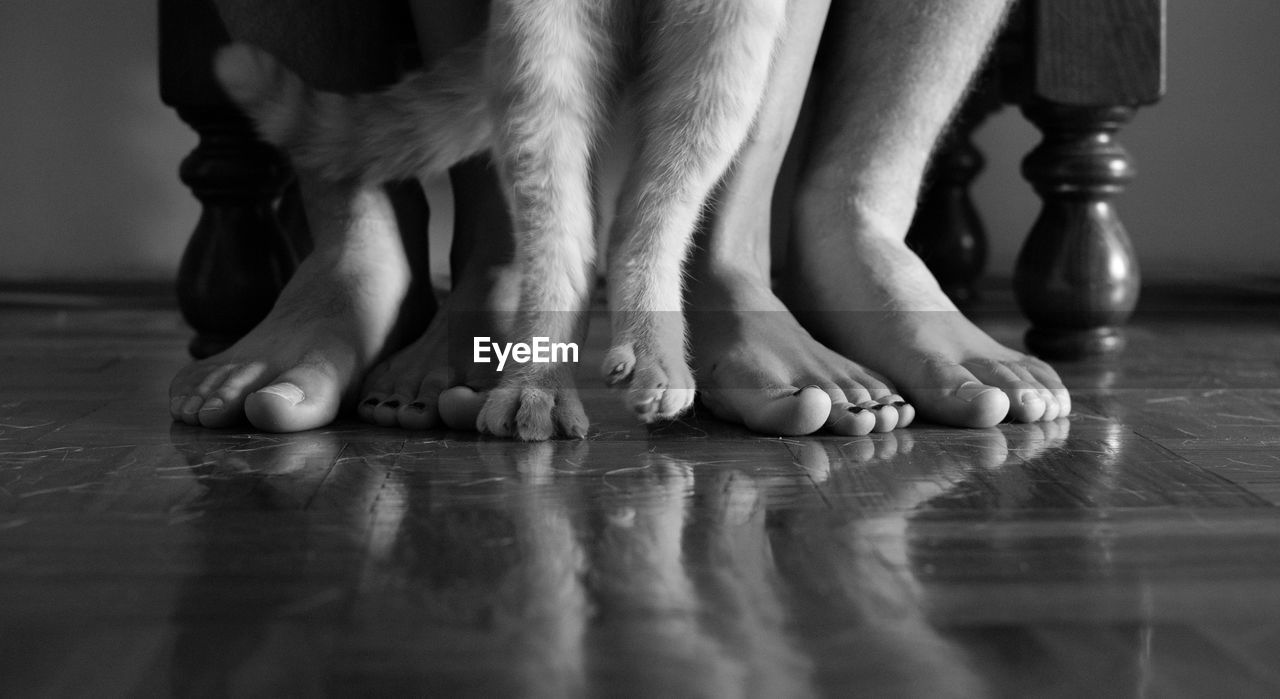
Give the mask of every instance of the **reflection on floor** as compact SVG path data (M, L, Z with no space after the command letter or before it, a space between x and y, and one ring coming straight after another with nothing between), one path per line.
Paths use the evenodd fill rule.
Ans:
M0 696L380 694L731 696L1263 696L1280 694L1280 330L1277 295L1189 308L1177 297L1140 315L1121 361L1061 365L1078 402L1071 420L970 432L923 426L868 438L763 439L701 415L650 432L632 423L605 390L585 392L595 428L588 441L518 444L459 434L410 434L345 422L324 431L284 436L170 426L163 391L182 361L185 330L164 305L0 303ZM1016 343L1017 317L1002 308L981 317L994 334Z

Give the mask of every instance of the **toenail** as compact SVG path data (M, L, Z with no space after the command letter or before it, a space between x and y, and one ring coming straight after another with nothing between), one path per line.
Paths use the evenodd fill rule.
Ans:
M821 387L817 385L811 384L803 387L791 395L797 396L806 390L813 388L820 389Z
M955 396L967 402L971 402L981 396L999 390L974 381L964 383L956 389Z
M378 405L380 401L376 398L369 398L362 402L362 406L374 406Z
M896 407L903 407L907 405L907 401L903 400L897 400L887 404Z
M220 398L214 398L208 399L200 409L200 412L206 412L220 410L225 407L224 401Z
M278 396L294 405L301 403L306 397L301 388L291 383L280 383L267 386L259 390L258 393L264 393Z
M410 409L416 411L421 412L425 411L427 407L426 403L420 401L416 401L406 406Z
M382 404L383 406L393 410L399 408L401 404L399 400L393 400L389 400Z
M866 411L867 409L860 406L851 405L847 407L847 411L853 414L859 414Z

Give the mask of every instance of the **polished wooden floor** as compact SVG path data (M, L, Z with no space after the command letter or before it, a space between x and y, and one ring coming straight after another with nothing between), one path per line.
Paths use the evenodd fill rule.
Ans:
M345 422L323 431L281 436L170 425L164 396L168 379L184 361L185 330L169 304L149 297L0 293L0 696L311 696L315 695L758 696L1234 697L1280 695L1280 296L1275 283L1147 294L1122 360L1061 365L1078 407L1070 420L969 432L925 426L864 438L765 439L699 415L652 432L635 425L603 390L586 391L594 429L588 441L522 445L461 434L411 434ZM1000 338L1016 343L1021 323L999 297L979 318Z

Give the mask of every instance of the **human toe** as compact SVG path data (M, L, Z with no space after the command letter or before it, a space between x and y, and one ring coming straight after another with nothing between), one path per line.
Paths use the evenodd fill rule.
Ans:
M169 406L169 411L172 419L176 422L182 422L182 408L189 396L183 394L171 395Z
M241 414L240 411L230 409L227 403L222 397L212 396L202 402L198 410L196 417L201 426L211 428L227 427L237 422Z
M1044 398L1035 387L1024 384L1006 390L1010 398L1010 407L1008 417L1015 422L1030 423L1040 421L1046 414L1049 408Z
M185 368L172 380L169 391L170 398L169 409L172 419L194 426L200 424L198 414L205 398L220 379L225 375L229 368L225 366L210 366L197 363Z
M376 415L376 408L385 400L385 395L374 393L376 394L367 394L359 403L357 407L357 415L363 421L372 424L377 424Z
M301 366L280 375L272 382L252 393L245 400L245 413L250 423L259 429L271 432L294 432L317 428L330 423L336 417L341 401L341 388L337 377L329 368L321 366Z
M413 430L435 429L440 424L437 400L447 381L444 371L433 371L424 378L412 371L398 373L393 370L384 373L377 379L370 378L365 381L367 397L361 404L361 418L384 427L396 427Z
M378 424L386 426L394 426L394 418L389 425L381 421L386 419L387 410L379 411L379 407L389 400L396 392L396 386L389 364L384 362L371 369L363 381L359 399L356 410L358 418L370 424Z
M874 411L852 403L842 401L832 404L827 422L823 426L833 433L846 436L861 436L871 433L876 427L878 420Z
M438 411L430 404L421 400L413 400L398 407L395 416L395 422L401 429L420 431L432 429L439 426L439 418Z
M808 385L798 388L794 385L752 381L761 384L759 388L707 388L701 392L702 403L718 418L743 425L749 429L763 434L795 436L809 434L819 429L825 424L830 413L831 399L824 389L816 385ZM740 386L745 382L735 382Z
M475 431L477 427L477 421L486 399L487 393L477 390L465 385L451 387L439 393L437 401L437 407L440 420L446 427L456 430Z
M895 429L901 429L907 427L914 421L916 413L914 406L899 394L895 393L890 393L879 398L876 403L894 408L897 414L897 421Z
M979 380L970 370L957 364L939 363L930 366L928 375L924 379L926 385L909 390L908 394L918 415L933 422L960 427L977 428L991 427L1003 421L1009 413L1011 398L1000 388Z
M821 428L827 421L831 412L831 398L825 390L814 384L797 389L791 386L778 387L756 391L728 391L726 398L733 403L744 424L753 431L769 434L792 436L809 434Z
M170 412L173 419L189 425L216 428L230 426L242 418L243 396L251 388L250 383L259 377L261 367L255 364L239 365L231 363L212 366L193 366L194 372L181 373L174 381L170 389Z
M1029 376L1045 388L1043 389L1048 392L1057 408L1056 414L1052 417L1047 416L1043 419L1048 421L1069 416L1071 412L1072 404L1070 393L1061 380L1054 369L1044 362L1036 360L1027 369Z
M178 419L189 425L195 426L199 426L199 411L204 402L204 397L200 395L191 395L182 397L177 411Z
M1057 395L1033 372L1027 363L1017 363L1010 367L1028 389L1034 390L1044 404L1045 408L1038 418L1030 421L1053 421L1059 416L1061 408ZM1019 416L1011 415L1015 420Z
M882 433L891 431L897 427L900 417L896 407L892 405L875 401L869 401L864 403L859 406L874 414L875 422L872 432Z
M380 402L372 411L374 424L385 427L400 427L399 414L402 408L408 405L411 401L398 394L393 394Z
M1020 362L997 359L984 359L967 362L966 366L978 380L987 385L999 388L1008 396L1009 407L1005 419L1015 422L1027 423L1041 420L1049 409L1046 399L1053 397L1046 392L1041 392L1043 388L1026 370Z
M202 385L201 389L206 389L205 400L198 409L197 418L200 425L210 428L228 427L242 420L244 415L244 403L246 396L256 388L261 381L265 365L256 363L233 367L224 374L217 386Z

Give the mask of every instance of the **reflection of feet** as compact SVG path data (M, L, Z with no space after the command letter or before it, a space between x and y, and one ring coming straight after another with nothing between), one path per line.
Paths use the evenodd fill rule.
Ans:
M1058 419L1022 426L1011 426L1002 428L1008 436L1010 454L1029 464L1038 460L1053 450L1064 445L1070 433L1070 422L1062 417Z
M409 272L388 202L380 191L358 194L352 213L327 205L316 206L315 227L345 225L349 229L338 233L317 231L317 249L303 262L268 316L245 337L220 354L192 363L179 372L170 385L170 411L175 420L207 427L225 427L246 418L258 429L276 432L300 431L322 426L334 420L346 395L373 362L390 336L409 282Z
M384 426L423 430L445 426L452 429L474 431L487 391L497 384L496 364L473 362L475 337L489 337L499 343L509 337L519 289L519 275L510 265L495 265L482 270L470 269L452 292L426 331L418 340L374 368L364 380L358 412L363 420Z
M344 443L327 430L297 435L271 435L217 432L175 424L170 431L173 444L199 479L198 499L181 502L181 509L201 516L186 523L194 573L179 584L173 618L185 620L175 625L171 671L175 695L198 695L217 685L233 695L275 696L285 688L307 695L324 694L324 649L338 642L333 633L308 622L340 612L345 599L332 597L333 590L353 590L359 581L357 558L334 557L322 582L309 574L313 552L358 550L364 541L366 508L343 509L344 519L326 519L334 526L314 527L314 519L304 510L312 506ZM249 579L261 574L272 581L248 595L210 595L211 590L225 589L225 571L239 571ZM353 481L343 479L342 503L361 500L356 495L372 484L376 493L383 479L363 477L363 472ZM239 624L208 623L210 609L236 615ZM271 527L244 526L246 515L270 513ZM280 531L288 531L294 536L279 536Z
M688 506L694 486L693 469L688 463L659 454L647 454L642 467L610 478L615 489L603 502L606 526L600 538L599 588L611 594L611 601L625 609L642 609L661 610L685 621L697 605L683 565L683 536Z
M512 674L512 690L495 693L547 697L581 696L584 691L585 664L583 641L591 610L583 584L587 563L581 545L582 537L575 524L571 483L555 480L558 462L584 460L589 450L586 442L537 442L528 444L482 441L474 445L488 475L502 480L500 501L510 526L502 535L514 548L499 557L513 563L497 582L492 604L496 613L490 614L494 635L505 640L503 667ZM465 514L464 522L474 519L475 506L471 505L458 511ZM493 537L480 548L494 548Z
M504 479L517 479L526 486L535 488L550 485L557 473L563 471L568 464L583 464L589 455L589 442L580 440L557 442L532 442L525 444L483 440L472 443L479 458L486 468L485 477ZM544 493L539 497L551 497L550 493ZM560 492L554 488L551 492Z
M971 430L939 439L925 431L925 439L906 431L857 438L838 444L832 440L802 439L790 444L796 462L816 484L821 484L829 498L855 502L863 512L908 514L922 510L950 510L973 511L1025 507L1037 483L1034 465L1065 443L1071 422L1063 418L1054 421Z
M751 275L721 271L701 273L688 294L691 337L695 364L703 402L715 415L767 434L802 435L824 427L841 435L861 435L907 426L914 417L914 409L891 390L880 377L821 345L807 333L765 284L754 281Z
M1038 465L1041 460L1065 444L1070 428L1070 421L1061 418L1050 422L1002 426L999 431L1006 440L1005 459L997 463L993 458L987 469L990 473L978 475L957 483L956 489L963 492L962 498L970 508L1020 510L1043 505L1044 481L1042 467Z
M626 546L633 547L639 556L661 562L666 566L680 559L681 537L685 522L685 514L694 483L693 467L686 462L660 454L648 454L643 458L644 465L621 476L614 496L606 500L606 520L611 524L629 530L638 525L639 529L624 537ZM665 567L660 570L664 575L673 571ZM645 569L650 572L660 569Z
M660 454L645 454L640 466L607 476L603 484L611 490L600 499L604 525L594 540L596 552L593 581L602 627L601 637L609 642L594 647L601 686L627 687L636 696L741 696L741 669L726 657L716 640L707 633L702 622L707 616L689 573L684 546L689 503L693 495L694 479L691 464Z
M760 483L756 477L735 469L718 469L699 474L699 494L704 506L706 524L693 530L692 542L693 569L704 571L700 577L709 625L742 675L741 690L724 694L770 697L814 696L812 661L801 652L802 644L790 633L792 620L778 583L766 522L768 483Z
M176 424L170 433L175 448L184 458L201 483L208 488L199 505L200 509L220 508L241 509L246 502L272 509L301 510L313 499L324 478L328 476L344 444L327 430L295 435L278 435L214 433ZM355 489L370 483L362 481L352 481L344 484ZM356 507L355 516L364 512ZM371 479L372 483L380 484L381 480Z
M792 275L787 297L811 331L832 347L880 371L914 403L923 418L940 423L969 427L987 427L1008 418L1022 422L1052 420L1070 413L1070 398L1059 377L1047 363L1002 346L964 317L946 297L923 263L895 234L899 223L846 212L847 191L812 188L800 199L796 222L799 233L793 261L800 273Z
M873 436L858 436L851 440L838 443L827 440L811 439L799 440L787 445L793 455L794 463L804 471L807 477L815 484L825 484L834 474L841 476L847 468L862 474L870 466L883 463L891 468L898 463L895 459L900 456L905 459L913 451L915 439L910 431L895 432ZM876 491L879 497L879 487Z

